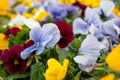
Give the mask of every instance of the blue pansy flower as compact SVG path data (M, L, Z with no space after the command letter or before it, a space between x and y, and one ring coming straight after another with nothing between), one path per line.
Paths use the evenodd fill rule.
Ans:
M79 49L78 55L74 57L74 61L77 63L78 63L79 68L84 71L89 72L91 71L91 68L94 63L96 63L97 60L100 54L100 46L98 40L92 35L88 35L84 41L83 42L80 48Z
M44 24L42 28L38 27L31 29L29 36L30 36L30 39L34 41L34 44L31 46L27 48L23 51L21 53L21 58L24 59L28 58L34 50L37 56L38 55L43 51L45 47L48 48L53 46L59 41L60 37L60 32L58 28L55 24L49 23L48 24Z
M115 17L116 17L114 13L113 12L113 8L115 7L115 3L114 5L113 1L107 0L102 0L100 4L100 7L96 8L92 8L94 9L87 7L86 9L85 14L85 16L86 14L85 19L89 18L92 13L94 12L98 14L99 16L103 16L104 14L104 18L107 17L105 18L111 19Z
M105 36L103 37L110 37L111 41L112 39L113 44L117 44L119 41L120 28L112 21L114 20L110 20L105 22L101 25L100 29L101 33Z
M16 13L23 14L25 12L27 12L28 8L26 6L22 5L19 5L15 7L15 9Z
M49 11L47 12L49 12L51 17L53 21L63 20L63 17L64 19L67 15L67 11L65 6L64 5L60 5L56 4L54 5L50 5L47 10Z
M97 27L99 27L101 24L102 23L100 19L99 15L98 15L95 13L93 13L87 21L85 21L81 18L76 18L73 22L73 30L74 34L84 34L84 35L88 34L89 28L92 24L93 25Z

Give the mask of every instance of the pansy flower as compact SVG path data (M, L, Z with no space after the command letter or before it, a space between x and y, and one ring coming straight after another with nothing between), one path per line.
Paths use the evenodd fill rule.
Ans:
M118 62L120 58L120 44L118 44L108 55L105 60L105 62L109 65L107 66L114 70L119 71L120 71L120 63Z
M0 1L0 15L5 16L10 8L10 6L8 0L2 0L4 1Z
M115 75L112 73L108 74L108 75L101 78L99 79L102 80L114 80Z
M72 43L72 41L74 37L72 30L72 27L70 25L63 21L56 21L55 23L58 27L60 31L61 38L58 43L57 43L60 48L64 48L68 46L71 41Z
M76 18L73 22L73 30L74 34L84 34L84 35L88 34L89 30L90 27L95 26L97 29L101 24L100 16L95 13L94 13L91 15L90 16L87 20L83 20L82 18ZM86 15L85 14L85 16L86 16Z
M36 55L38 55L42 53L45 47L49 48L50 47L54 46L59 40L60 38L60 34L59 30L55 24L50 23L43 25L43 27L42 28L38 27L31 29L29 36L30 36L30 39L34 41L34 44L31 46L27 48L23 51L21 53L21 58L24 59L28 58L31 54L31 53L35 51Z
M49 59L47 63L48 67L48 68L45 73L45 76L46 80L63 80L64 79L66 75L69 62L69 60L65 59L64 58L63 65L61 65L58 61L53 58L52 58L50 59Z
M27 27L31 29L37 27L41 27L39 23L33 19L31 18L27 19L23 16L22 15L18 15L7 24L12 27L13 26L22 26L26 25Z
M6 30L5 35L8 37L6 38L10 38L12 36L18 35L16 34L21 31L20 30L18 27L13 27L11 28Z
M8 71L10 74L21 73L25 72L26 68L26 66L27 60L25 60L21 59L20 54L20 52L24 50L24 48L20 46L15 46L13 47L9 50L5 50L2 55L1 58L2 62L3 60L4 67L5 65L8 69Z
M22 5L19 5L15 7L15 12L21 14L21 15L25 12L27 12L28 8L26 6Z
M0 50L3 50L8 49L9 42L7 38L4 34L0 33Z
M58 0L58 2L66 5L70 5L74 4L77 0Z
M86 6L88 6L94 8L99 6L100 5L100 1L102 0L78 0L78 2Z
M79 49L78 55L75 57L74 56L74 60L77 64L78 63L79 68L84 71L89 72L91 71L91 68L94 63L96 63L97 60L100 54L100 48L98 40L93 36L92 35L88 35L84 41L83 42L80 48Z
M119 42L120 28L116 25L115 24L112 20L108 21L107 21L102 24L100 28L101 33L105 36L103 37L105 37L109 36L113 43L113 44L117 44Z
M63 20L63 17L64 19L67 15L67 11L65 6L64 5L60 5L56 4L55 5L51 5L49 6L47 11L49 12L51 17L53 21Z
M113 9L115 5L113 2L114 1L108 0L102 0L100 4L100 7L94 8L93 9L88 7L87 9L86 7L85 16L86 14L85 18L86 20L89 16L90 18L90 16L93 12L98 14L102 19L103 21L108 19L112 19L112 18L116 17L114 13L113 14Z

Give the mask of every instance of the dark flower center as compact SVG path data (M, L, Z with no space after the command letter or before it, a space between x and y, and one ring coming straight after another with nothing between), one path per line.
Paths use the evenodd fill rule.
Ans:
M14 65L19 65L19 61L17 59L15 60L14 61Z

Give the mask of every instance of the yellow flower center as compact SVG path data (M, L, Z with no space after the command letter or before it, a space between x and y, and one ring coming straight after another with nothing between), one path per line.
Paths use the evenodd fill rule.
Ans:
M19 65L19 61L17 59L15 60L14 61L14 65Z

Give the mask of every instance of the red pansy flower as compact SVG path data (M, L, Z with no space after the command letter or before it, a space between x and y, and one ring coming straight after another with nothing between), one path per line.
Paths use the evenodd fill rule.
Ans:
M23 52L24 48L21 46L15 46L13 47L9 50L5 50L2 55L1 58L2 62L3 60L4 67L5 65L8 69L8 71L10 74L21 73L25 72L26 68L26 66L27 60L25 60L21 59L20 54L22 50Z
M5 33L6 37L9 38L12 36L18 35L16 34L21 31L20 30L20 29L16 27L11 27L13 28L7 29L7 31Z
M61 38L58 43L57 43L60 48L64 48L68 46L68 44L72 41L74 37L73 33L72 28L70 25L63 21L56 21L55 23L58 27L60 31Z

